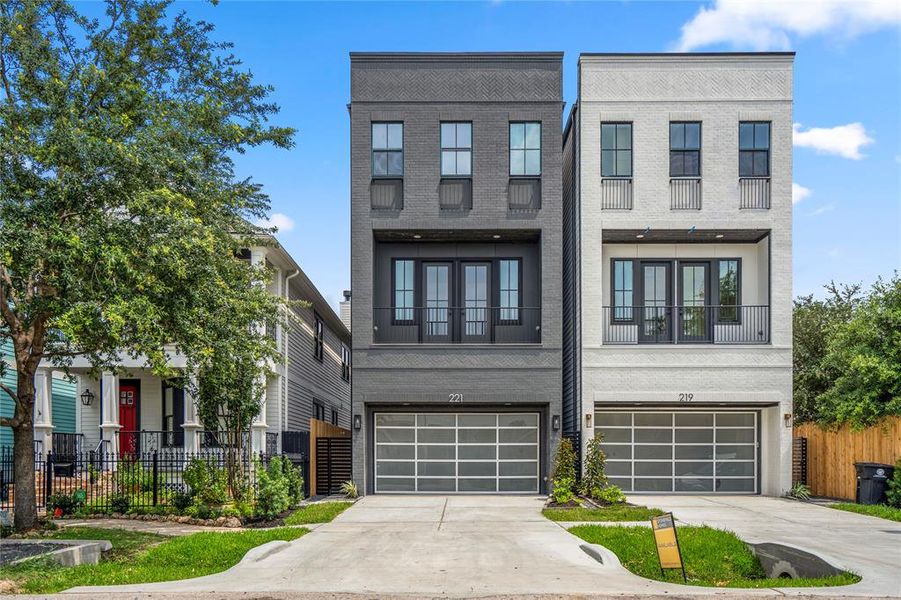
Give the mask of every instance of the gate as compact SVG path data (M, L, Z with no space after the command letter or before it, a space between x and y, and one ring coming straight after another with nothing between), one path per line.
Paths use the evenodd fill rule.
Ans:
M352 478L351 449L352 440L348 437L320 437L316 439L315 488L311 492L318 495L325 495L338 494L342 483Z

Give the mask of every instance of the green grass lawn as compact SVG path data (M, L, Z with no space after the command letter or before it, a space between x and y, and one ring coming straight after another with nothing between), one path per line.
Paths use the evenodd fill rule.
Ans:
M348 502L334 501L336 502L324 502L311 504L301 507L285 519L285 525L294 525L324 523L329 522L354 503Z
M646 521L655 516L663 514L662 510L642 506L626 505L620 504L597 509L580 507L574 508L547 508L543 510L543 515L552 521L564 521L575 522L579 521L610 522L635 521Z
M897 508L885 505L864 505L852 503L837 503L828 505L832 508L880 518L893 521L901 522L901 508Z
M112 541L113 549L104 554L100 564L63 567L47 559L37 559L13 566L0 567L0 580L12 580L15 592L38 594L55 593L75 586L131 584L186 579L220 572L234 566L252 548L273 540L289 541L300 537L309 531L301 528L283 528L234 532L202 532L182 537L170 538L153 534L89 527L68 527L45 536L52 539L106 539Z
M689 585L716 587L760 588L771 587L796 587L845 585L857 582L860 578L850 573L826 578L812 579L767 579L758 561L744 543L732 533L707 527L682 526L677 531ZM588 542L606 547L617 555L624 567L635 574L649 579L682 583L682 573L674 570L661 574L651 527L633 526L608 526L586 525L571 528L570 532Z

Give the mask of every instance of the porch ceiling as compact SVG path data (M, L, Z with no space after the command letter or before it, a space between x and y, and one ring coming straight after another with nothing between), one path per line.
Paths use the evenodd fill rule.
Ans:
M617 229L613 230L603 230L602 235L602 243L640 243L644 244L653 243L757 243L769 234L769 230L763 229L697 229L693 230L679 229Z
M489 230L473 229L419 230L378 230L374 232L375 240L383 242L513 242L536 241L540 239L540 232L533 230L519 230L498 228Z

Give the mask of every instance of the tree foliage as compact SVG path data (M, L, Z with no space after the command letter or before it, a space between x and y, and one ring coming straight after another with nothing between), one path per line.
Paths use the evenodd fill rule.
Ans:
M815 421L825 426L849 424L855 429L874 425L886 416L901 414L901 280L897 273L889 281L879 279L864 296L856 286L829 286L830 297L824 302L803 298L795 304L795 411L799 421Z
M185 354L193 370L204 371L230 349L241 348L241 356L258 357L275 352L270 340L254 334L251 324L277 316L278 300L262 287L267 274L236 256L262 232L249 223L264 216L269 204L258 183L235 178L232 156L260 143L290 148L293 131L267 123L278 107L266 100L271 88L257 84L231 53L230 45L212 39L213 26L171 13L169 0L107 0L105 18L88 20L63 0L8 0L0 3L0 336L12 340L18 391L2 390L15 398L15 414L1 423L13 428L16 451L16 526L29 527L34 519L31 449L35 371L40 363L64 366L75 356L83 356L97 369L115 367L121 354L139 357L157 374L173 375L168 366L172 352Z

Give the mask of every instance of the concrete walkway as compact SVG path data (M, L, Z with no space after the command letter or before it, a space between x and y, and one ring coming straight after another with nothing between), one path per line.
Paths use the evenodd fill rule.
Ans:
M263 546L225 573L186 581L98 588L75 588L69 593L96 593L129 594L148 592L192 594L210 591L225 593L246 591L250 594L290 592L351 593L378 595L406 594L433 597L618 594L679 596L720 594L732 597L773 596L782 594L775 590L726 590L651 582L631 574L608 557L603 565L581 550L582 541L540 515L544 498L508 496L367 496L330 523L293 542L273 542L270 548ZM848 593L851 588L782 589L782 593L835 595ZM879 595L887 595L896 588L880 577ZM878 588L869 586L855 593L874 596ZM662 499L647 503L669 509ZM766 504L770 499L748 498ZM853 567L848 560L842 566Z

